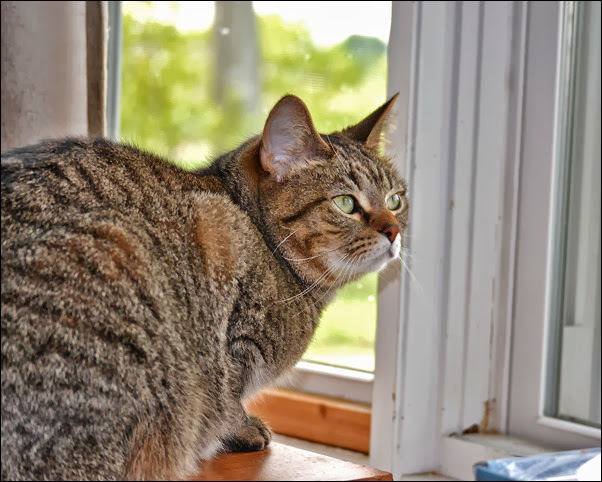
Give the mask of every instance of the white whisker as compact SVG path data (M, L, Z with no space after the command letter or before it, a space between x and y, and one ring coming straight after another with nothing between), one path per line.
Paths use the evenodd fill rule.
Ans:
M296 230L292 232L283 239L275 248L272 252L272 254L274 254L286 240L287 240L299 230L300 229L296 229Z
M316 280L307 288L300 293L288 298L281 300L276 301L276 303L282 303L290 301L302 296L306 294L318 285L318 284L338 267L339 263L349 256L349 254L346 254L337 261L334 265L329 268Z
M407 272L410 276L412 280L416 285L418 287L421 294L422 296L424 293L424 291L421 285L409 267L405 262L402 257L398 258Z
M344 282L339 285L342 286L346 284L346 280L350 274L352 274L350 269L352 265L355 260L353 258L353 254L351 254L351 258L346 260L344 265L337 275L334 282L331 285L318 299L307 307L295 314L298 315L307 309L317 304L329 293L333 286L337 285L338 280L342 277L344 278Z
M350 245L352 243L348 243L346 244L330 250L327 250L316 255L306 258L300 258L296 259L292 258L288 258L284 257L287 261L294 262L299 262L311 260L319 257L333 252L346 247Z
M414 259L415 255L415 253L410 250L406 248L402 247L401 250L400 254L404 256L405 258Z
M331 139L327 139L329 144L342 167L345 169L345 167L343 163L341 158L340 158L339 154L334 148L330 140Z

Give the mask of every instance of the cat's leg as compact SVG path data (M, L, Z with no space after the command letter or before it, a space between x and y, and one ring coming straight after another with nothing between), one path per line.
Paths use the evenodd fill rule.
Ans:
M229 353L231 357L231 362L230 366L232 375L229 385L234 403L230 405L229 413L232 423L230 433L222 438L223 448L229 452L243 452L260 451L267 447L271 439L271 433L268 427L258 418L247 413L243 407L241 400L254 393L266 384L267 374L271 372L266 362L268 350L262 345L264 340L251 331L246 332L238 326L228 328L230 337L229 344ZM244 324L246 329L252 323L248 322Z
M243 419L243 423L231 434L226 437L222 440L224 450L228 452L246 452L261 451L267 447L271 440L271 431L260 419L254 416L248 414L241 408Z

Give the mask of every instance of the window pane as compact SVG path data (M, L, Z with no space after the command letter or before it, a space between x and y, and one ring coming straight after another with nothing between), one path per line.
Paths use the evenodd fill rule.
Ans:
M332 132L358 121L386 100L386 47L390 25L391 2L240 2L123 2L123 42L122 55L120 137L169 157L187 169L200 168L216 155L233 148L247 138L260 132L269 110L280 97L288 93L296 94L306 101L319 132ZM374 343L376 316L376 275L371 275L343 290L325 314L306 359L370 371L374 368Z
M601 326L601 287L600 280L601 224L600 193L601 189L600 110L600 2L566 2L564 14L565 35L563 57L563 74L560 85L562 100L560 144L562 158L559 170L558 211L556 237L556 290L553 294L552 320L557 328L552 330L552 354L546 411L548 415L600 427L601 354L600 350Z

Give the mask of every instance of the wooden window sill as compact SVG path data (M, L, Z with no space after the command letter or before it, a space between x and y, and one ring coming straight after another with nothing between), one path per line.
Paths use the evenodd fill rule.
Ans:
M257 397L247 403L247 410L265 421L276 433L320 443L353 450L364 453L369 453L370 437L370 423L371 415L370 406L366 404L353 403L333 398L303 393L282 389L269 389L264 391Z

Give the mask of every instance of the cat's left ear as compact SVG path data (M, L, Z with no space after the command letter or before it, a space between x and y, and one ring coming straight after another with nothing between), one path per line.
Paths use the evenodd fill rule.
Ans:
M318 158L330 157L334 154L331 149L316 131L308 109L301 99L292 95L288 95L279 100L270 113L264 127L260 151L261 164L263 169L275 177L278 182L285 179L291 171L307 165L310 160Z
M364 143L369 149L377 150L380 143L381 134L387 118L399 95L397 92L393 97L356 125L344 129L342 133L355 140Z

